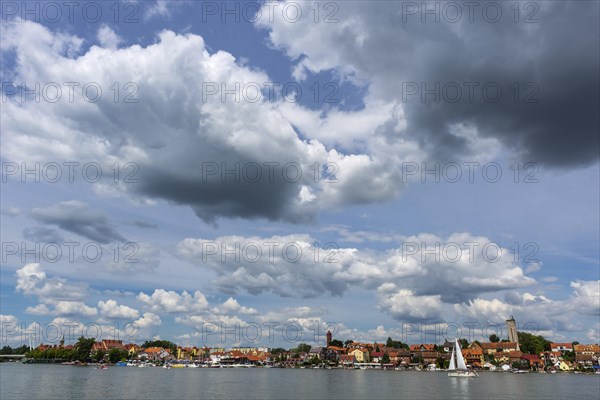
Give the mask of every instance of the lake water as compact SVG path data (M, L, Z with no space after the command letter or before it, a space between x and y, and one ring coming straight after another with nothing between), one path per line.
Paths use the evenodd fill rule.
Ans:
M524 399L595 399L600 397L600 375L568 374L543 374L533 373L520 375L483 372L475 379L450 378L443 372L360 370L263 369L180 369L112 367L106 370L98 370L93 367L82 367L38 364L0 363L0 396L1 400L16 399L363 399Z

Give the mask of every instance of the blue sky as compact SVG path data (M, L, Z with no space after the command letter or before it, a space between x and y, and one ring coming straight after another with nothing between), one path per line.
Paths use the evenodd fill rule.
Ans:
M39 333L37 341L50 341L42 327L95 324L106 332L118 324L121 337L139 342L156 336L187 344L248 344L244 337L203 336L207 330L260 325L302 326L303 342L319 342L327 327L342 339L383 340L390 336L410 342L441 341L453 334L481 340L511 315L531 330L555 340L599 341L599 254L598 73L598 3L535 2L532 21L497 2L504 16L495 22L485 13L450 21L440 8L439 21L402 2L240 3L242 2L82 2L70 22L66 8L53 23L50 10L16 2L2 3L2 235L1 304L3 342L20 344L26 331ZM261 344L292 346L280 328L274 340L261 336ZM80 89L86 85L103 90L97 102L89 102ZM475 324L475 333L443 331L448 324ZM422 327L438 327L436 338L419 336ZM20 85L35 90L37 84L40 101L19 91ZM81 10L103 10L97 21ZM102 250L98 261L81 249ZM494 102L485 88L503 90ZM240 177L220 173L238 165ZM297 260L281 249L302 250ZM128 322L136 325L135 335L123 328ZM66 83L77 85L71 101ZM40 178L24 173L39 166ZM263 91L259 100L252 99L256 86ZM73 260L67 256L71 244L76 242ZM241 90L222 97L221 89ZM258 165L261 178L251 178ZM53 98L58 85L63 96ZM450 251L461 248L458 259Z

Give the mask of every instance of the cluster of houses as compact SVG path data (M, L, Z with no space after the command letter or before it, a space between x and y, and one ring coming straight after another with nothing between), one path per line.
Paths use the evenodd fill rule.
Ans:
M528 354L520 351L518 342L507 342L483 343L473 342L467 348L462 350L466 362L476 368L489 368L491 364L500 365L507 364L513 366L517 364L521 367L536 370L552 369L556 370L567 371L573 370L576 366L585 367L591 367L598 366L598 361L600 358L600 346L596 344L587 345L583 345L568 343L550 343L551 350L542 352L539 354ZM566 357L566 353L575 354L574 360L570 357Z
M153 362L161 362L184 361L207 364L227 365L228 364L260 364L264 365L272 361L272 355L269 348L263 347L240 347L227 350L223 348L195 347L184 347L178 346L174 352L167 348L159 347L151 347L143 348L136 344L123 344L118 341L103 341L96 343L92 349L92 353L97 350L104 350L116 347L127 351L131 359L143 360Z
M600 346L597 344L577 344L573 345L572 343L551 343L551 351L543 352L540 357L545 365L551 365L561 370L572 370L575 366L590 367L598 367L600 360ZM565 354L569 354L575 353L575 358L574 362L570 360L565 360Z
M433 344L416 344L399 348L386 346L382 343L364 343L348 341L344 347L332 345L331 333L328 331L326 346L315 346L306 351L295 349L276 352L268 347L239 347L230 349L202 347L177 347L175 351L161 347L153 347L143 348L136 344L124 344L119 340L103 340L94 344L91 352L91 356L100 351L106 353L113 349L126 351L130 359L134 359L160 363L180 361L223 366L230 365L265 365L287 367L315 364L352 368L359 366L380 366L384 368L421 368L425 367L446 368L449 362L453 346L452 342L447 341L441 345ZM474 341L461 350L467 364L476 369L493 369L497 366L506 365L535 370L553 369L563 371L570 371L577 367L590 368L598 368L600 357L600 345L593 344L551 343L551 349L538 354L526 354L521 351L518 342L487 342L481 343ZM53 346L41 344L37 349L44 350ZM61 343L59 347L68 349L74 346Z
M549 369L564 371L574 370L577 366L587 368L598 367L600 358L600 346L596 344L551 343L551 350L543 352L538 355L521 352L519 342L487 342L481 343L474 341L462 350L462 354L467 364L476 369L493 369L497 366L506 365L513 367L517 365L524 369L540 370ZM342 348L334 346L312 348L307 354L301 354L299 359L289 359L292 364L309 360L315 357L325 362L349 367L359 364L381 364L385 361L384 366L392 367L419 368L426 366L438 368L446 368L449 363L453 346L452 342L446 341L443 345L431 344L411 344L408 349L388 347L381 343L351 343ZM574 359L566 357L566 353L575 354Z

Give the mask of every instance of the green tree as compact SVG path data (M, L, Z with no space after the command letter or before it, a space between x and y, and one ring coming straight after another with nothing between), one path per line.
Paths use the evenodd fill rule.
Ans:
M347 340L344 342L344 346L347 348L350 344L354 343L353 340Z
M110 350L108 354L110 364L111 363L116 363L127 357L128 352L126 350L115 348L114 348Z
M500 341L500 338L495 334L491 334L489 337L489 341L493 343L496 343Z
M412 362L415 363L423 364L424 362L424 358L422 356L418 355L412 357Z
M285 349L281 348L273 348L275 349L271 349L271 354L275 355L280 354L286 351Z
M519 345L522 352L532 354L538 354L544 351L549 351L551 342L547 340L541 335L534 335L529 333L523 332L518 332Z
M335 339L330 342L331 347L332 346L341 347L343 347L343 342L340 340Z
M571 351L567 351L562 353L563 360L566 361L570 362L574 362L576 358L575 353L576 352Z
M63 348L59 348L57 352L57 358L58 358L62 360L71 360L75 357L73 355L75 351L67 349Z
M57 358L57 349L53 348L48 348L46 352L46 358L49 359L53 360Z
M97 350L93 355L92 359L98 362L102 361L104 358L106 354L106 352L102 350Z
M79 361L84 362L90 357L90 353L93 346L95 342L95 338L86 338L82 336L78 340L75 346L76 350L76 357Z
M390 358L388 354L386 353L385 353L382 358L381 360L381 364L389 364L390 362Z
M160 347L171 350L171 354L176 354L177 349L177 345L175 343L165 340L155 340L153 341L148 341L144 342L141 347L143 348L156 347Z
M300 353L305 352L309 352L311 348L311 346L307 344L303 343L300 343L297 348L297 351Z
M29 349L28 346L24 345L21 346L13 349L13 354L25 354L28 350Z
M408 344L405 344L400 341L396 341L394 340L390 337L389 336L386 342L386 347L401 348L409 349L409 348Z
M459 342L462 349L466 349L469 345L469 343L466 339L462 338L458 340L460 341Z
M13 354L13 349L9 346L5 346L1 349L0 350L0 354L5 355L9 355Z

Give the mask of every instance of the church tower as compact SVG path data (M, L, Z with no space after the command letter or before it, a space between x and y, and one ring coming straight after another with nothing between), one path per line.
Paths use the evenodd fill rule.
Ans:
M332 340L332 335L331 331L328 330L326 336L326 345L329 346L330 346L330 344Z
M506 320L506 324L508 333L508 338L510 342L514 342L517 343L517 350L521 350L519 348L518 331L517 333L516 321L512 315L510 319Z

